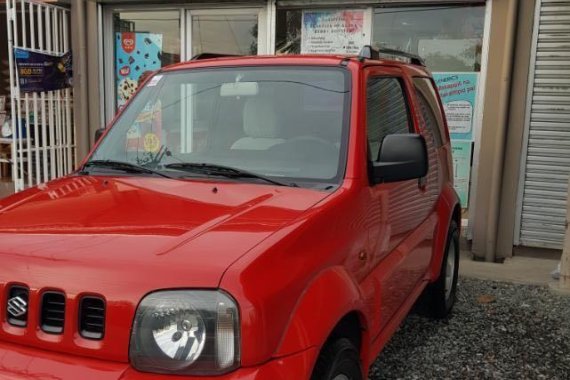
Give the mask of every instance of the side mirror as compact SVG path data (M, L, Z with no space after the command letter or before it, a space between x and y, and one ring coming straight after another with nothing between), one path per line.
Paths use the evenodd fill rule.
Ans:
M428 156L426 143L422 135L416 134L393 134L385 137L381 145L377 161L373 163L372 170L372 175L373 183L377 184L382 183L396 182L414 179L418 179L426 176L428 172Z
M95 139L94 143L97 143L100 139L104 133L105 132L105 128L100 128L95 131Z

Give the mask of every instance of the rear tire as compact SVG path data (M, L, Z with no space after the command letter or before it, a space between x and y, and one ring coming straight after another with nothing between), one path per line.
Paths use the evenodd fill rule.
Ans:
M439 278L434 283L429 285L426 291L427 311L432 318L441 319L447 318L450 314L456 301L456 297L458 276L460 247L459 240L459 230L456 222L452 220L449 230Z
M346 338L340 338L340 339L327 343L320 354L312 374L311 380L362 380L362 374L360 362L359 352L350 340Z

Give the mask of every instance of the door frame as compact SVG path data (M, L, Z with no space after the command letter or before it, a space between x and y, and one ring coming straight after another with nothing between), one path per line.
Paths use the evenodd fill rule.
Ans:
M250 14L254 11L258 10L258 55L274 54L275 44L275 24L276 0L270 0L265 3L253 2L249 4L241 2L237 4L207 4L159 5L130 5L116 5L102 6L102 13L99 37L102 50L100 54L102 64L98 71L104 85L101 94L101 104L104 124L106 125L112 121L116 112L115 83L113 23L113 13L120 12L127 12L178 11L180 15L180 53L182 62L191 59L191 16L201 14L220 14L229 12L235 14Z

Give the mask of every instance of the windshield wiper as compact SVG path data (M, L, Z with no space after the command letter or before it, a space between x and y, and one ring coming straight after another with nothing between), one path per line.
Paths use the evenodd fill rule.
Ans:
M167 174L148 168L127 162L110 160L91 160L86 163L81 170L80 173L85 173L88 167L94 167L107 168L115 170L119 170L124 172L131 173L150 174L172 179L176 179L176 178Z
M165 168L181 170L191 172L197 172L212 175L223 176L229 178L248 178L261 180L279 186L284 186L297 187L297 185L293 183L286 183L267 177L263 175L232 167L221 165L205 163L173 163L165 165Z

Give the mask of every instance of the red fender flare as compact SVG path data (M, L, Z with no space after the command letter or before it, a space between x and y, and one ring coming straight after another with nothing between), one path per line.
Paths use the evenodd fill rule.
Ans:
M332 267L322 272L314 279L303 293L301 298L294 309L282 339L275 354L276 358L314 347L320 350L333 330L342 318L352 312L357 312L359 316L361 327L366 330L366 322L363 311L363 303L359 288L343 267ZM363 343L368 338L363 330ZM367 348L367 343L362 345Z

